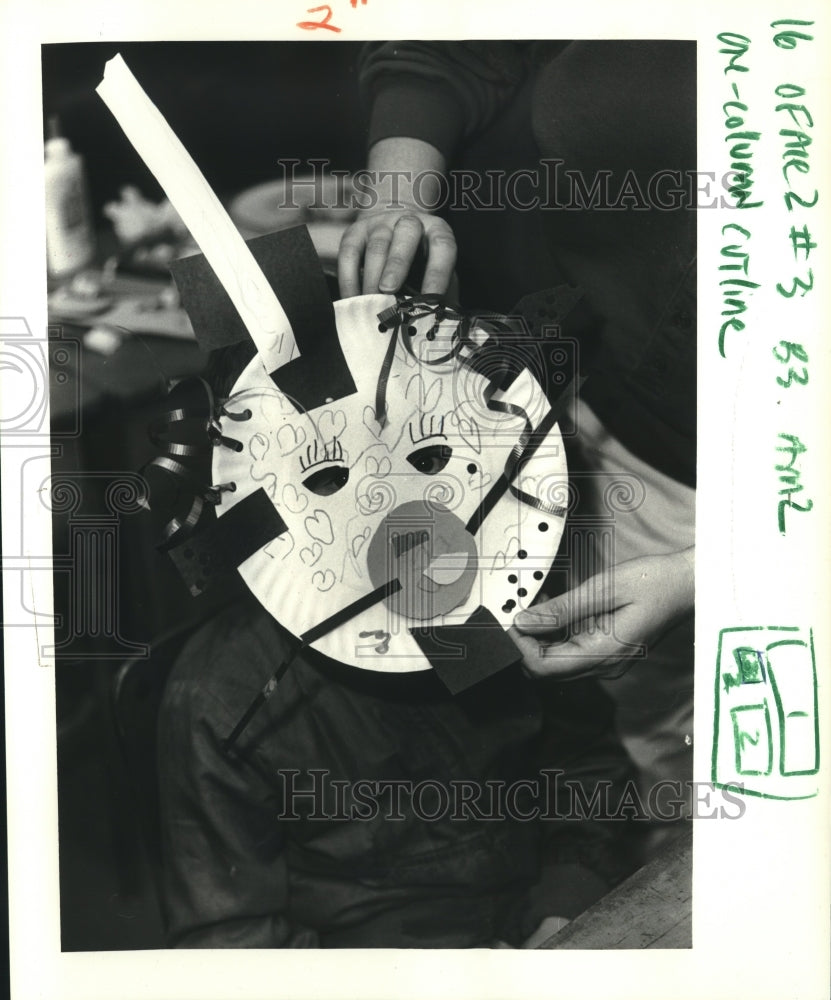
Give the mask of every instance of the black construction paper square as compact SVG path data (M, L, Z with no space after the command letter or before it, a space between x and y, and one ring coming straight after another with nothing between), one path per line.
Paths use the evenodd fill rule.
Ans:
M225 574L233 570L270 541L286 531L286 526L264 490L260 488L236 504L225 514L196 535L170 551L170 556L193 596L199 596Z
M502 626L487 608L479 606L464 623L409 630L438 676L451 693L455 695L518 661L522 656Z

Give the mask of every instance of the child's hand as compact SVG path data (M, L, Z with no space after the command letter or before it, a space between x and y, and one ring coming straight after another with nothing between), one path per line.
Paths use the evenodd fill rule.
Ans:
M534 677L553 676L565 680L591 675L604 677L619 676L646 653L637 650L656 641L692 608L694 599L694 552L692 548L681 552L637 558L615 565L611 574L592 577L575 589L517 614L510 635L522 652L525 670Z

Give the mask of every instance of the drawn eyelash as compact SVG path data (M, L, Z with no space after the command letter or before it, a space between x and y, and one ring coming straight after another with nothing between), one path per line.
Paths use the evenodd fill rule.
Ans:
M445 417L437 418L433 415L422 414L419 417L419 437L414 437L412 421L408 422L408 429L411 442L414 446L422 441L432 437L447 437L444 433L444 425Z
M325 445L321 448L317 439L306 447L305 459L300 455L300 470L304 473L315 466L330 462L343 462L343 447L336 436L330 445Z

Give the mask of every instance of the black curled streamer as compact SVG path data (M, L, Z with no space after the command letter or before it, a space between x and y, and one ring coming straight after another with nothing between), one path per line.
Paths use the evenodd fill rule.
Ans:
M219 420L220 416L235 420L251 419L251 410L236 413L226 410L225 401L216 400L210 386L202 378L194 377L177 382L169 392L169 409L153 421L148 431L151 442L166 453L150 460L141 471L146 475L153 470L160 472L167 481L167 488L156 489L147 505L148 509L168 509L160 534L159 551L168 551L192 536L216 505L220 503L224 492L236 490L235 483L211 485L212 452L214 447L223 446L237 451L242 448L241 442L222 434Z
M386 397L388 382L395 354L395 350L399 337L406 351L421 364L432 366L442 365L457 357L464 346L471 344L469 337L471 323L470 318L462 313L460 309L447 303L443 297L435 294L425 294L416 296L397 295L396 304L378 314L379 329L382 333L392 329L392 333L379 376L376 392L375 407L375 419L382 427L386 425L387 415ZM435 316L435 322L427 336L437 331L440 323L449 318L459 321L451 337L451 348L447 353L431 360L420 359L416 354L408 330L414 322L427 316Z
M520 489L511 482L517 475L522 464L530 459L559 416L559 406L555 403L535 432L527 412L517 404L494 400L493 396L503 387L505 377L514 374L505 367L487 374L480 369L476 353L480 346L471 339L472 318L438 295L425 294L418 296L397 296L396 304L379 314L379 330L384 332L392 326L392 335L379 377L375 409L376 419L383 427L386 422L386 391L397 341L400 336L406 350L421 364L436 366L454 359L489 380L482 397L485 407L492 411L519 417L525 423L519 441L512 449L506 461L502 476L503 487L490 492L488 508L477 512L476 524L469 525L470 530L477 530L481 520L503 492L508 491L521 502L551 516L565 517L566 508L546 502ZM451 337L451 349L445 354L430 361L416 356L408 329L413 321L431 315L436 317L434 332L447 317L459 321ZM510 333L515 330L506 317L477 318L477 328L489 334L498 346L500 333ZM466 346L473 349L472 357L464 357L461 353ZM566 397L564 391L557 402Z
M379 328L383 333L392 325L392 334L379 377L375 409L376 419L383 427L386 422L386 391L397 341L400 336L406 350L421 364L432 366L444 364L454 359L479 374L484 374L479 368L477 359L460 356L464 347L472 347L476 351L479 346L471 338L472 318L438 295L425 294L418 296L397 296L396 304L379 314ZM530 458L542 439L547 435L556 419L556 411L554 406L536 433L526 411L516 404L494 400L493 396L502 388L504 376L510 374L506 368L486 375L488 382L483 394L484 407L492 411L519 417L525 423L519 441L511 450L503 471L504 486L516 498L535 509L552 516L565 516L565 508L550 504L516 487L512 481L516 476L522 463ZM422 359L416 355L411 338L407 332L412 322L430 315L436 316L433 332L447 317L459 321L451 337L451 348L447 353L431 360ZM490 335L498 344L499 334L512 332L513 328L506 318L490 317L477 319L477 327Z
M492 399L501 386L493 380L485 389L483 395L486 408L494 412L499 412L518 417L524 421L524 427L519 440L511 450L505 464L502 475L511 494L526 505L551 516L563 517L566 513L566 508L548 503L520 489L512 483L519 472L522 464L530 459L533 453L548 433L556 420L557 410L554 406L535 431L526 410L518 405Z

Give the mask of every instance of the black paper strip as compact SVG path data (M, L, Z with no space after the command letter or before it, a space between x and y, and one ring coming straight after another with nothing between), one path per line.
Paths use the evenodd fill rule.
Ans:
M299 642L292 651L269 678L248 707L223 744L223 753L228 754L239 737L259 710L271 696L277 688L279 681L289 668L298 655L312 643L335 629L345 622L390 596L401 589L400 582L396 579L390 581L344 608L301 635Z
M584 380L582 376L568 385L533 432L529 434L524 442L512 450L502 474L484 497L467 522L466 529L470 534L476 534L487 516L506 492L510 491L522 501L527 495L512 487L512 482L516 477L524 463L529 461L562 414L565 407L574 394L578 391ZM566 513L559 508L553 508L547 512L559 516ZM492 408L498 407L489 399L487 405ZM537 504L533 504L538 509L544 509ZM512 404L503 404L507 407Z
M255 715L276 689L280 680L286 672L302 647L298 647L284 660L257 694L236 724L227 738L223 741L222 748L225 755L229 754L237 740Z
M397 578L386 583L342 609L301 635L301 640L304 645L309 645L365 610L384 600L401 589L401 584Z
M237 567L266 544L288 529L264 490L260 488L236 504L207 527L170 552L174 563L193 596L201 594L221 576Z

